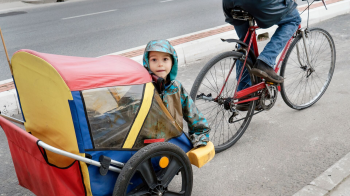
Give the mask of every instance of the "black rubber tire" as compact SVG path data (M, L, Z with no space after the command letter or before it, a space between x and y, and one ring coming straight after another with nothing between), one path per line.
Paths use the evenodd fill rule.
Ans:
M312 100L307 103L303 104L297 104L292 102L291 99L292 95L288 96L286 84L289 78L298 78L294 76L296 75L286 75L285 71L286 71L288 63L288 61L293 50L299 41L303 42L301 33L295 38L291 44L291 45L286 54L286 56L282 64L280 75L285 78L285 82L281 84L281 94L284 101L289 107L298 110L306 109L314 104L320 99L327 89L331 81L334 72L336 59L336 51L334 42L331 36L328 32L323 29L317 28L312 28L308 30L312 33L313 32L319 31L328 40L330 48L331 54L331 64L328 74L328 79L321 90ZM300 72L303 76L304 72ZM317 39L318 41L319 37L318 35ZM310 93L311 91L311 86L310 88ZM298 86L294 88L296 89ZM316 67L315 70L317 71ZM298 82L301 83L301 81ZM323 47L322 50L324 49ZM317 58L316 61L317 63ZM292 60L291 61L293 64ZM306 85L305 88L306 90Z
M183 189L186 189L184 195L186 196L190 196L192 191L193 181L193 176L191 164L187 156L181 148L171 143L165 142L156 143L150 144L136 152L129 160L125 165L119 175L114 188L113 196L125 196L126 194L127 188L129 184L131 179L135 174L140 164L149 159L153 157L170 155L175 157L177 161L181 163L181 170L182 180L186 180L186 185L182 184ZM159 179L158 172L156 175L157 179ZM173 159L169 162L174 161ZM168 167L170 167L170 162Z
M215 65L222 60L224 60L231 57L234 58L238 58L242 57L243 54L235 51L229 51L222 53L214 57L207 63L206 64L199 73L193 85L191 90L190 95L194 102L196 102L196 97L199 89L203 80L210 69ZM256 103L256 101L252 101L249 105L249 108L241 126L238 129L234 135L233 133L231 138L229 135L230 138L224 143L222 145L214 143L216 153L222 152L223 151L229 148L235 144L242 136L247 128L252 118L252 117ZM252 84L254 85L257 80L255 76L250 73L251 68L253 67L253 63L248 59L247 61L247 65L248 71L252 80ZM216 135L216 130L211 130L210 134L210 138L215 137L214 132ZM227 119L226 124L229 125L227 126L232 125L236 123L230 124ZM218 105L216 106L220 107L222 106ZM210 123L207 117L209 125ZM231 75L234 70L232 70ZM204 113L204 117L206 117L205 115ZM234 125L235 127L236 129L236 125ZM211 106L206 106L209 107Z

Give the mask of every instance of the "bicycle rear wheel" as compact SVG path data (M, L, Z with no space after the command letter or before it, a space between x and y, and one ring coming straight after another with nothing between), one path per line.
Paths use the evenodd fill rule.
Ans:
M211 129L210 136L210 141L212 141L215 147L215 151L218 153L234 145L241 137L247 128L252 118L255 106L255 101L249 102L249 106L247 111L239 111L239 114L233 119L233 123L228 123L233 111L224 109L224 103L227 98L232 98L237 85L235 61L241 58L243 54L234 51L230 51L217 55L212 59L202 68L193 85L190 94L197 107L203 114L207 120ZM248 71L254 85L254 83L256 78L249 72L252 65L251 61L247 61L247 69L244 71ZM211 100L210 101L203 99L196 99L198 95L203 95L203 93L206 97L217 98L217 101ZM227 82L220 97L218 96L224 84L227 78ZM231 68L232 70L230 76L228 77Z
M307 108L313 105L322 97L330 83L333 75L336 59L336 52L334 42L330 34L325 30L318 28L313 28L309 30L307 39L308 43L306 47L308 51L311 66L308 65L303 40L301 35L297 36L290 46L282 65L280 74L284 79L284 83L281 84L281 94L283 99L288 106L294 109L299 110Z

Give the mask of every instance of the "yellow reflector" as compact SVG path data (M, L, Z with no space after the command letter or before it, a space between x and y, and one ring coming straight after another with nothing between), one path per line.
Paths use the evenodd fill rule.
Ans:
M186 153L192 165L194 165L200 168L211 160L212 160L215 155L215 149L213 143L209 141L207 145L202 147L196 148L198 149L193 149Z
M159 162L160 167L162 168L166 168L167 167L169 163L169 159L168 158L164 156L164 157L161 158Z

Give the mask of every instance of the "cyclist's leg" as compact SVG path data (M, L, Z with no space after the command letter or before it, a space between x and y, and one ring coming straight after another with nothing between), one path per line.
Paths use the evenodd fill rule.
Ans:
M276 59L279 54L284 48L286 44L298 28L299 24L301 23L301 19L299 13L297 9L295 9L278 23L277 22L278 27L271 39L265 47L264 49L259 56L258 59L264 62L273 68L275 68L274 67L276 63Z
M243 71L240 83L237 89L237 91L239 91L249 87L252 85L251 82L250 76L246 67ZM236 32L240 40L243 41L245 37L249 27L249 23L247 20L246 22L240 25L234 25L235 29ZM238 81L241 70L243 66L243 62L239 61L237 61L236 64L236 77L237 81ZM249 44L250 37L249 35L249 39L248 37L247 41Z

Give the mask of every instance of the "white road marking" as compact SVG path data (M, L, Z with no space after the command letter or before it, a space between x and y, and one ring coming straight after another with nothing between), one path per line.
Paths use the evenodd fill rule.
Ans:
M115 10L111 10L99 12L88 14L76 16L64 18L61 19L64 20L76 18L88 16L99 14L111 12L116 11L116 8Z
M169 2L174 0L163 0L165 1L160 1L160 3Z

